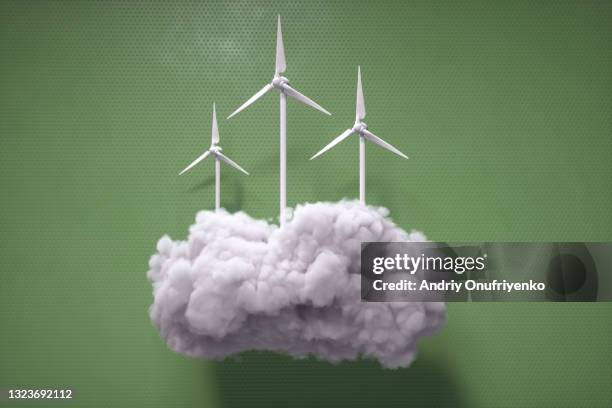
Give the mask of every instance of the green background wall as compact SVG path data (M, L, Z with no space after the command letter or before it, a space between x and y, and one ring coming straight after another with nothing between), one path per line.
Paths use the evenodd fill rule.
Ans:
M189 359L169 351L146 315L153 296L145 276L148 260L161 234L184 238L197 210L213 206L213 170L210 162L179 178L177 173L209 144L212 101L223 119L273 75L276 14L283 15L289 80L332 112L331 118L289 101L289 203L357 196L357 140L348 140L316 162L306 160L353 122L356 67L362 65L370 129L412 157L405 162L375 146L368 147L368 201L389 207L394 220L407 229L417 228L436 241L612 240L612 3L608 1L428 2L320 1L138 2L0 2L0 387L74 387L77 407L154 407L389 406L574 406L607 407L612 406L612 304L450 304L447 328L437 337L425 340L419 358L410 369L388 371L369 361L331 366L314 360L297 361L269 353L249 353L221 364ZM277 216L278 99L270 95L230 121L219 121L223 148L252 173L249 178L229 169L223 173L223 205L265 218Z

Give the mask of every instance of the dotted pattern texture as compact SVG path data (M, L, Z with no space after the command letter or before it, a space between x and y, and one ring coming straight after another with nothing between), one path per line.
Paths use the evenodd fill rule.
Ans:
M242 209L257 217L276 217L278 209L278 98L270 94L228 122L224 118L273 76L276 14L282 14L288 68L286 74L295 87L334 113L329 118L292 100L288 102L289 204L358 196L358 140L351 138L314 162L307 159L353 123L357 64L362 66L369 129L412 157L406 162L371 144L367 146L368 202L387 206L400 226L422 230L432 239L452 241L507 240L612 240L612 90L612 3L603 1L562 2L410 1L205 1L201 2L93 1L0 1L0 387L73 386L78 407L329 406L612 407L612 307L608 304L450 304L449 325L441 335L426 342L413 368L387 372L368 362L332 366L307 359L298 362L268 353L249 353L234 361L211 363L187 359L169 351L147 318L152 289L145 278L148 259L162 233L183 238L197 210L214 206L213 164L209 161L181 178L177 173L209 145L212 102L217 102L222 147L252 174L248 177L223 167L223 206L233 211Z

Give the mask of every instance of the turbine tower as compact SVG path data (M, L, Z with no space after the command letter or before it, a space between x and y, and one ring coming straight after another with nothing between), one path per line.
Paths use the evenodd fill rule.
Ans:
M215 158L215 209L217 212L220 208L221 181L220 176L221 169L220 162L222 161L242 172L247 175L249 175L249 173L228 157L222 153L222 148L218 146L219 140L219 134L216 115L216 108L213 102L212 133L212 138L210 148L190 164L182 171L178 174L181 175L188 171L212 154Z
M281 19L279 14L277 29L276 59L275 72L272 82L266 85L231 114L227 119L229 119L249 106L264 95L273 89L279 90L280 99L280 222L282 226L285 221L285 216L287 203L286 200L286 178L287 170L286 155L287 147L286 142L287 124L286 101L289 96L330 116L330 113L318 104L289 85L289 80L283 76L286 69L285 53L284 49L281 25Z
M396 148L369 131L367 126L363 121L366 115L362 84L360 67L358 67L357 95L356 98L356 118L353 127L348 129L336 138L310 159L310 161L320 156L353 134L358 134L360 139L359 149L360 155L359 169L360 185L360 199L361 203L365 204L365 199L366 189L365 185L366 181L365 170L366 166L365 157L365 142L368 140L396 154L403 158L408 159L408 157Z

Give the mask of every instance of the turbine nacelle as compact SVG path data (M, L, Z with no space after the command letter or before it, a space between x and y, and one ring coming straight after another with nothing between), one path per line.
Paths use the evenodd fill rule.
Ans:
M275 76L270 84L274 87L281 90L284 90L284 85L289 84L289 80L286 77L282 76Z
M361 135L362 135L364 131L368 129L368 127L366 123L365 122L357 121L356 121L352 128L353 132L357 133Z

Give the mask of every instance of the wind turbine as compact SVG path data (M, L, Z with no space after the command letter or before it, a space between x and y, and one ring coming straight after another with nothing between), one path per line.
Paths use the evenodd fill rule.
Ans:
M369 131L367 126L363 121L366 115L366 112L363 93L360 67L358 67L358 77L356 103L356 118L353 127L348 129L336 138L310 159L310 161L320 156L353 134L358 134L360 139L360 156L359 168L360 180L360 201L365 205L365 170L366 166L365 157L365 142L368 140L408 160L408 157L396 148Z
M213 106L212 129L212 138L210 148L179 173L180 176L185 173L212 154L215 158L215 210L220 210L220 196L221 192L220 175L221 169L220 162L222 161L242 172L247 175L249 175L249 173L228 157L222 153L222 148L218 146L219 140L219 134L216 115L216 108L214 103Z
M281 25L281 19L279 14L277 29L276 59L275 72L272 82L266 85L231 114L227 119L229 119L249 106L267 93L274 89L279 90L280 100L280 223L283 224L285 220L286 204L286 152L287 148L286 144L287 122L286 104L287 95L326 114L331 115L327 110L289 85L289 80L282 75L286 69L285 53L284 49Z

